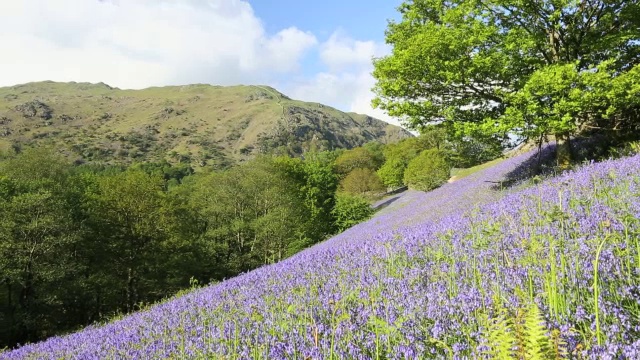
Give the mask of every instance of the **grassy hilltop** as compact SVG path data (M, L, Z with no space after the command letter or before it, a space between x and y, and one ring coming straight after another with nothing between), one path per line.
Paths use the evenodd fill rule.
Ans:
M247 159L259 153L273 152L297 155L311 149L351 148L375 140L387 143L410 137L410 132L365 115L346 113L324 105L293 100L268 86L236 86L228 87L201 85L158 87L141 90L122 90L103 84L39 82L0 88L0 150L32 144L49 144L80 161L119 163L166 160L173 163L189 163L195 166L211 165L222 167Z

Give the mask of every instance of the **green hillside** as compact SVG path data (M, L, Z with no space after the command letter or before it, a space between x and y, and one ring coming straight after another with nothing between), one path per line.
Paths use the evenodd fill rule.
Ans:
M121 90L104 84L39 82L0 88L0 150L39 144L50 144L78 162L126 163L166 159L173 163L190 163L196 167L208 165L221 167L250 158L257 154L273 152L300 156L304 151L355 147L376 139L384 144L412 136L407 131L365 115L346 113L324 105L293 100L268 86L242 86L224 87L198 84L194 85L149 88L142 90Z

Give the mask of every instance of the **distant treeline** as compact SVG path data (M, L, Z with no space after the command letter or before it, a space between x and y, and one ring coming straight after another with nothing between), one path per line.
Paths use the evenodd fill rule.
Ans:
M163 163L143 163L128 167L108 165L72 165L54 151L45 149L27 149L17 154L6 155L0 161L0 348L43 339L136 310L145 305L170 296L194 283L204 284L222 280L287 257L367 218L373 213L369 201L387 190L408 183L419 189L427 189L411 180L425 181L434 169L414 165L411 178L403 173L419 160L446 167L447 173L435 186L445 180L450 166L474 164L500 154L496 147L465 141L466 150L444 139L444 133L434 129L421 136L388 146L373 142L357 149L305 154L303 159L284 157L260 157L224 171L204 171L196 174L186 165Z

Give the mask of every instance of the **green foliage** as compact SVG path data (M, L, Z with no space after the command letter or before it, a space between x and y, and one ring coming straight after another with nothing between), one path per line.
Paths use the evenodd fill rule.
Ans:
M495 359L520 359L527 360L560 359L567 355L567 344L559 338L557 329L548 332L545 322L537 305L533 303L510 312L499 304L493 317L485 317L484 322L485 326L484 335L487 341L488 348L485 354Z
M547 345L548 341L546 334L547 331L544 325L544 320L538 307L536 304L532 304L526 313L524 327L524 336L526 340L524 346L526 350L526 355L528 359L535 360L541 360L546 358L545 355L548 351Z
M389 158L384 164L378 171L377 173L385 186L392 188L400 188L403 184L404 172L406 168L407 164L403 159L395 158Z
M374 170L375 171L381 164L372 152L363 147L358 147L353 149L344 151L341 155L336 158L335 162L336 172L344 176L349 173L358 168Z
M0 164L0 268L2 291L0 305L3 315L0 319L0 345L9 345L16 341L34 340L54 334L67 318L79 316L80 308L66 310L63 305L67 301L78 301L84 298L82 293L74 292L82 287L82 264L75 261L73 250L82 246L81 230L76 221L78 214L77 189L69 178L69 165L56 156L41 150L29 150Z
M433 148L442 150L446 145L448 138L446 131L443 127L436 125L431 125L427 126L420 127L420 135L414 140L416 149L431 149Z
M395 188L403 186L404 173L406 168L410 161L419 155L422 151L432 148L436 148L442 145L444 141L444 134L436 130L432 131L425 130L421 136L404 140L394 144L387 145L384 150L385 162L378 171L378 175L385 186Z
M619 75L610 60L588 71L581 71L576 64L551 65L541 69L531 75L523 88L507 97L510 105L501 119L501 123L505 130L518 128L523 136L534 138L548 134L575 133L582 129L595 127L610 128L633 128L638 125L634 123L635 118L630 118L628 112L638 106L638 94L640 94L640 70L637 66Z
M276 164L280 164L289 179L300 192L304 199L304 203L310 215L310 220L309 237L315 239L322 239L335 231L334 222L334 218L331 212L335 203L335 195L338 185L338 177L334 170L334 166L336 159L336 152L323 151L307 153L304 160L287 158L280 158L276 160Z
M210 255L210 268L218 268L226 276L251 269L257 266L277 261L290 254L290 244L293 240L305 235L307 221L310 217L304 204L305 199L292 182L288 181L285 173L275 166L269 158L262 158L228 170L199 177L191 186L192 190L188 195L191 208L195 209L197 216L203 227L202 239Z
M422 191L429 191L438 187L447 181L450 177L450 167L445 158L443 153L435 149L430 149L423 152L409 163L404 174L404 183L411 188Z
M495 138L483 136L479 134L471 136L465 136L461 138L451 140L446 143L445 149L449 163L452 167L461 168L468 168L489 162L501 156L504 148L503 142Z
M4 174L19 181L22 184L31 184L37 186L41 186L45 183L52 185L56 183L60 186L66 178L70 169L70 165L61 155L46 147L28 148L20 152L17 156L13 156L0 163L0 173Z
M384 192L384 187L378 175L373 170L365 168L356 168L349 173L340 183L340 190L351 194L368 195L375 195Z
M615 147L610 149L610 155L615 158L619 158L623 157L632 156L640 153L640 141L631 141L623 143L620 147Z
M336 196L336 203L332 212L335 217L336 224L339 231L345 230L371 217L374 211L371 206L371 205L367 199L359 195L354 195L347 193L338 193Z
M375 170L381 167L385 160L384 154L385 144L377 141L372 141L361 146L366 149L371 155L373 159L375 166Z
M637 113L628 110L637 108L637 97L633 98L638 82L634 74L640 51L640 10L637 3L620 0L607 2L543 1L532 3L508 0L443 2L436 0L405 1L399 8L402 21L389 23L385 40L393 47L392 54L375 60L376 96L373 104L394 116L405 117L412 128L419 129L427 124L444 124L452 133L468 135L481 131L500 140L507 132L526 138L540 134L555 134L564 139L583 130L584 125L600 128L621 130L621 123L638 125Z
M174 180L179 182L184 178L194 173L194 169L190 165L186 163L180 163L173 165L166 161L164 161L155 163L151 162L138 163L131 166L132 169L139 169L149 174L160 174L165 181Z
M189 286L194 279L201 283L219 280L286 257L319 240L335 226L331 212L336 184L332 156L320 156L305 163L292 159L291 163L301 170L301 188L294 178L295 171L288 173L269 159L259 159L227 171L193 176L187 166L172 167L168 164L140 164L127 169L122 167L85 165L75 168L48 150L28 149L0 162L0 270L2 274L0 298L0 337L2 346L34 341L121 313L137 310L143 304L159 300ZM175 185L168 190L167 184L173 181ZM325 223L316 223L323 215Z
M517 340L513 329L512 322L508 314L507 310L500 307L494 317L489 319L486 337L488 341L488 347L487 354L490 358L503 360L508 359L512 359L514 344L515 346Z
M103 239L98 249L110 260L101 265L102 270L115 274L115 287L122 290L125 295L124 311L133 311L139 302L146 299L145 294L153 293L161 273L158 269L161 265L159 255L164 254L163 245L168 239L167 224L171 222L165 212L166 206L164 192L164 182L160 174L150 174L133 168L124 172L109 176L96 176L87 192L87 215L93 237Z
M388 145L384 151L385 158L387 161L390 160L399 159L405 162L407 162L414 158L418 155L424 150L430 148L429 145L422 142L420 137L413 138L407 139L397 143Z

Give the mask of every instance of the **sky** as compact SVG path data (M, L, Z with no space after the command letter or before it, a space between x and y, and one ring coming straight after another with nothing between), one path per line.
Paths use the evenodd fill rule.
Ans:
M363 113L397 124L396 120L371 107L373 80L371 58L387 55L391 50L383 41L388 19L397 19L400 0L331 0L315 1L293 0L23 0L15 1L1 0L0 8L0 86L9 86L28 82L50 80L54 81L101 82L124 89L138 89L153 86L179 85L201 83L217 85L264 84L272 86L294 99L324 103L342 110Z

